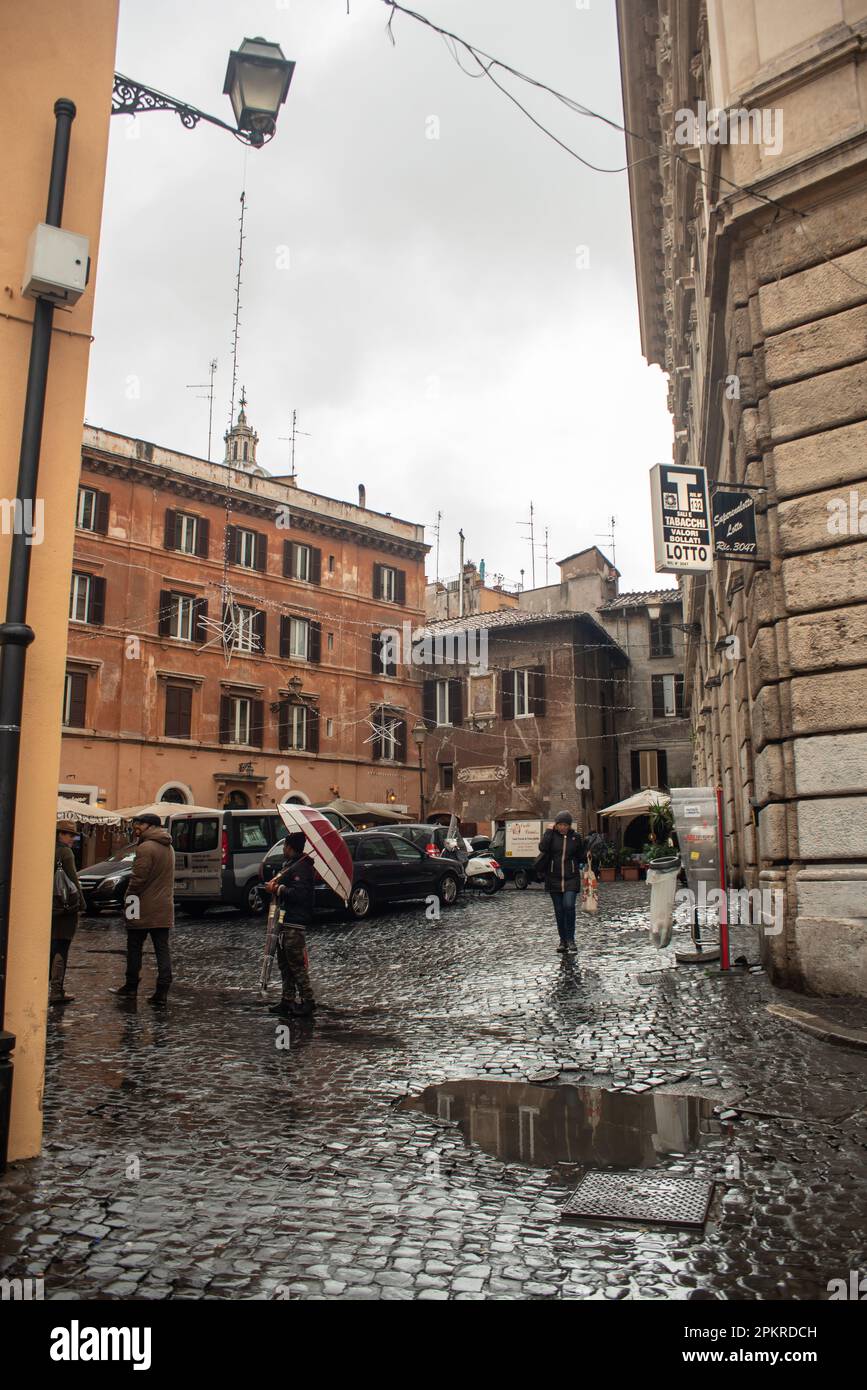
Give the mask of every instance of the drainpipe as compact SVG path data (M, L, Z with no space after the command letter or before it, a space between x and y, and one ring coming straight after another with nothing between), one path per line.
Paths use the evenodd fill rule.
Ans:
M0 1172L6 1167L11 1105L15 1036L5 1030L5 1006L16 799L17 793L26 656L26 650L36 635L26 622L31 552L23 527L12 535L5 620L0 626ZM35 301L16 494L23 516L36 497L54 311L53 303L41 297ZM54 103L55 131L45 223L56 228L61 225L72 123L77 112L73 101L61 98Z

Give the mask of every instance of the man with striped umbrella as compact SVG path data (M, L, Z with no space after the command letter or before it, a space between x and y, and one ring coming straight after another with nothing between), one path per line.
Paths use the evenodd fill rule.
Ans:
M283 985L281 1001L271 1011L284 1016L311 1016L317 1007L310 979L306 943L306 927L313 922L315 883L317 874L344 902L348 900L352 882L352 863L348 848L339 832L321 812L309 807L283 803L277 808L289 833L284 842L284 867L266 886L267 891L276 895L277 921L277 955ZM267 960L272 933L269 929L266 939L266 962L263 971L263 985L267 983Z

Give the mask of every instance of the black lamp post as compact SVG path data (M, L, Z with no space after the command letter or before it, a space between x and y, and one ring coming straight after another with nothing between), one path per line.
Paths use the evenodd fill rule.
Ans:
M15 818L25 674L26 650L36 635L26 622L31 550L24 528L16 528L12 538L5 620L0 626L0 1173L7 1163L15 1038L4 1026ZM241 141L258 149L274 136L278 112L286 97L296 64L285 58L279 45L258 38L244 40L239 50L230 53L224 86L235 112L236 127L178 100L115 74L111 114L133 114L144 111L173 110L189 130L203 120L227 130ZM55 301L49 295L36 292L21 442L16 500L26 517L36 497ZM60 99L54 104L55 132L45 222L50 227L61 227L72 122L77 109L70 99Z
M236 121L235 127L186 103L119 74L115 75L112 102L112 114L138 114L150 111L174 111L188 129L192 129L202 120L226 130L245 143L257 149L273 137L280 106L285 102L296 64L285 58L279 45L257 37L244 40L239 49L230 53L223 90L230 98Z
M418 751L419 772L420 780L420 821L425 822L424 773L423 752L428 732L424 720L418 720L412 730L412 736Z

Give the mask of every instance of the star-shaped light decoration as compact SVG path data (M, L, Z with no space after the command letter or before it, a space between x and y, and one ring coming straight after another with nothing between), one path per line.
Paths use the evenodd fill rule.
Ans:
M228 669L234 656L240 652L247 654L261 652L263 644L256 633L250 633L249 625L242 620L240 607L236 602L231 590L225 586L220 586L222 619L203 618L199 620L199 627L215 635L200 647L200 652L220 644L223 649L225 664ZM249 646L240 647L242 635L249 641Z

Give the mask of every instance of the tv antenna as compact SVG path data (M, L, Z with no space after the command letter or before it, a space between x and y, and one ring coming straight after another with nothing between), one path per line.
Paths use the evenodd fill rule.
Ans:
M436 538L435 557L435 582L439 583L440 563L440 539L442 511L438 510L436 514L436 523L428 527L434 534Z
M290 476L294 480L296 476L295 459L295 455L296 439L298 436L311 437L310 432L301 431L297 429L297 411L293 409L292 416L291 434L287 437L279 437L282 442L290 442L291 446L291 452L290 456L291 466L291 472Z
M237 383L237 373L241 307L240 298L242 278L245 210L246 206L246 193L243 189L240 198L240 206L238 256L235 289L235 303L232 342L232 370L231 393L228 429L232 430L234 423L234 408Z
M214 376L217 369L217 359L213 358L209 364L209 383L188 384L186 389L193 389L206 392L205 395L196 398L201 399L207 399L209 403L208 424L208 441L207 460L211 461L212 433L214 394Z
M534 507L531 499L529 507L529 522L522 521L515 523L520 525L529 524L529 536L524 538L530 540L531 554L531 578L532 588L536 588L535 577L535 550L534 527Z
M616 518L613 514L610 518L610 530L606 533L596 533L598 538L606 539L609 543L611 550L611 560L612 564L616 569L616 551L615 538Z

